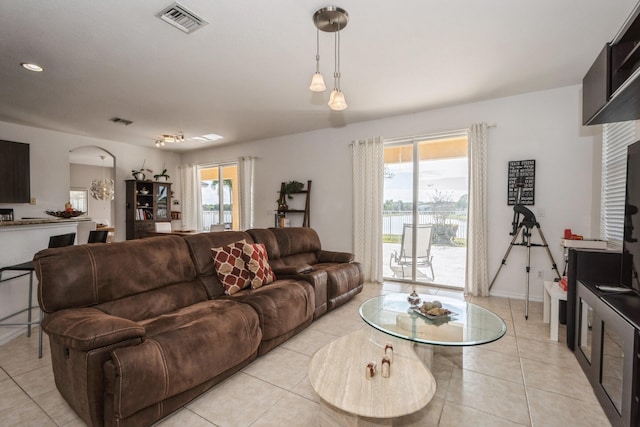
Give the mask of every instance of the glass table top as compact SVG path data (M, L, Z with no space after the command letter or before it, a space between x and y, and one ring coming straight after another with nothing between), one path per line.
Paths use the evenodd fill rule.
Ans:
M360 307L359 311L363 320L375 329L396 337L420 343L427 344L453 346L468 346L489 343L502 337L506 332L506 324L498 315L480 306L456 299L425 294L419 294L421 301L417 306L411 306L407 300L409 294L393 293L372 298L364 302ZM414 311L426 301L432 302L438 300L444 307L452 312L451 316L429 317Z

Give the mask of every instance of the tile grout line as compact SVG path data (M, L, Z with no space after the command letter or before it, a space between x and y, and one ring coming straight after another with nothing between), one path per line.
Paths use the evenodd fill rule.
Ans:
M523 358L520 349L520 343L517 336L515 336L516 332L515 330L515 326L513 318L513 311L510 311L512 318L512 324L514 324L514 333L518 354L521 376L522 376L523 386L527 407L529 423L530 427L534 427L533 420L533 416L531 408L531 403L528 391L528 388L524 371L524 368L522 360ZM509 305L511 308L511 301L509 301Z

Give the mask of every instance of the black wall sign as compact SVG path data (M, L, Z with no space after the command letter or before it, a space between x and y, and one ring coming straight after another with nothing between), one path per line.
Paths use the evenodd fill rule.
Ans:
M519 187L516 183L523 183L523 185L520 196L520 205L535 205L535 160L521 160L519 161L509 161L508 166L508 205L514 205L517 203L518 191Z

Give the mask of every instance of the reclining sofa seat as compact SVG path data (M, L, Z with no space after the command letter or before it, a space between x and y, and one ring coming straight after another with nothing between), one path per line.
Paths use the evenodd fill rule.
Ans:
M34 257L40 306L47 315L41 325L49 337L53 371L58 390L83 421L92 426L110 425L127 426L151 425L250 363L257 355L291 334L287 329L301 330L295 321L283 322L278 310L289 310L281 300L285 300L284 294L296 294L293 318L305 325L312 320L314 301L311 285L293 280L285 282L294 290L288 293L283 290L285 283L279 281L234 297L222 297L221 285L213 273L210 248L237 240L238 235L212 232L205 240L195 238L188 241L179 236L168 236L114 243L73 246L40 251ZM250 298L251 291L257 293L255 301ZM251 237L242 232L242 239Z
M282 278L287 277L300 278L311 283L316 291L316 310L314 318L347 302L362 290L364 279L361 265L353 260L353 254L344 252L328 251L322 249L320 240L316 231L307 227L289 227L287 228L252 229L247 231L255 241L264 244L268 252L269 262L277 277Z
M258 314L262 338L259 348L258 355L262 355L304 329L312 323L315 306L314 290L309 283L298 278L279 279L256 289L244 289L232 295L225 295L223 286L216 273L214 263L210 249L214 247L221 247L244 239L249 243L255 243L248 233L239 231L227 231L223 232L201 233L183 237L190 249L199 279L207 291L208 297L212 299L224 298L250 305Z

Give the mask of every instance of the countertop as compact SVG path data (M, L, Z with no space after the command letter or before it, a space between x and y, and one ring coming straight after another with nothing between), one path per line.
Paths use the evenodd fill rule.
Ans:
M0 221L0 227L21 226L27 225L48 224L54 224L74 222L87 221L91 221L91 218L87 217L75 217L66 219L64 218L57 218L53 217L51 218L28 218L19 220L9 221Z

